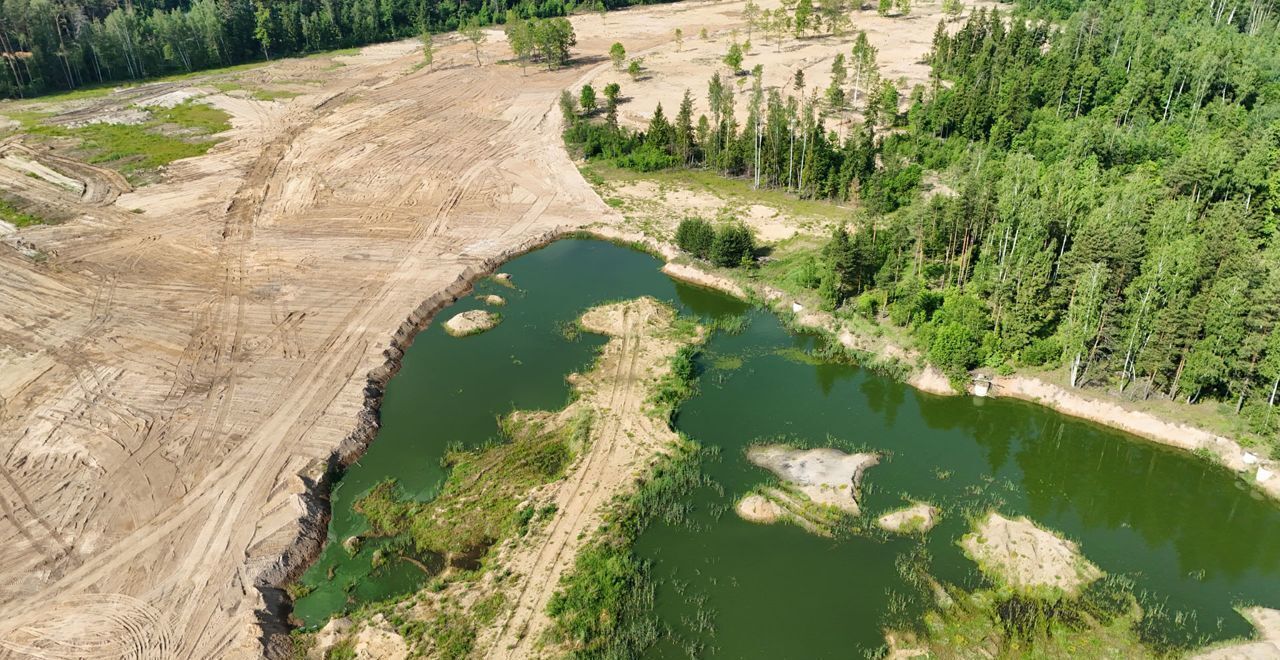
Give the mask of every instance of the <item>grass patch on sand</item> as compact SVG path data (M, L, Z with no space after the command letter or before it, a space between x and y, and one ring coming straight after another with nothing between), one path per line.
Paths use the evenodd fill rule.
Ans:
M19 228L45 223L43 219L37 216L26 213L22 211L6 200L0 197L0 219Z
M231 128L228 114L207 104L188 101L171 108L150 109L151 118L139 124L118 124L102 123L71 127L43 123L50 114L35 112L9 113L11 117L23 123L23 132L36 138L70 140L75 142L75 149L89 163L99 164L118 170L132 180L177 160L202 155L220 141L213 136Z
M451 470L438 496L429 502L416 502L405 498L393 480L383 481L355 503L355 509L368 519L373 534L380 536L407 536L419 552L435 553L448 557L468 557L479 560L491 546L501 540L523 534L536 512L533 506L520 506L529 490L559 478L574 457L583 450L589 441L592 417L589 411L582 411L559 428L549 425L550 417L515 414L502 420L502 433L510 441L493 443L475 450L450 450L444 460Z

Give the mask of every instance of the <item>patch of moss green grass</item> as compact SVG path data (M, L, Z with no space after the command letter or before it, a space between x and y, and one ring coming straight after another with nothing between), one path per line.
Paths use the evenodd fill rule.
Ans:
M503 436L508 439L473 450L450 450L443 461L450 467L449 475L436 498L429 502L417 502L405 498L392 479L383 481L356 502L355 508L368 519L373 534L380 536L406 536L418 551L449 556L480 556L496 542L524 533L534 513L532 506L522 512L519 506L530 489L558 479L571 461L588 444L592 418L589 411L582 411L561 428L548 428L546 418L512 415L502 421Z

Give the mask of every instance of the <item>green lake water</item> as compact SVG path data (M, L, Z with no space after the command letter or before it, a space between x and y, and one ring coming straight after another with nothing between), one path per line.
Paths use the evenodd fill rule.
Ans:
M651 649L651 657L681 657L689 647L715 657L854 657L883 643L882 625L893 601L917 615L927 599L903 582L895 566L899 558L926 549L931 575L946 583L978 588L983 582L955 543L967 530L966 513L994 507L1008 516L1023 514L1078 541L1085 556L1109 573L1127 576L1162 638L1180 645L1250 634L1250 627L1232 608L1240 603L1280 607L1280 510L1223 469L1121 433L1019 401L931 396L857 367L810 364L794 355L817 344L814 338L789 334L775 317L714 293L676 283L660 274L657 259L599 241L565 240L504 265L517 289L481 282L476 293L496 293L508 299L501 326L481 335L456 340L435 325L419 335L385 394L379 437L334 488L330 545L302 581L314 590L296 603L295 616L310 626L354 605L410 592L422 585L423 572L400 561L371 570L369 546L351 559L336 541L366 530L364 521L350 510L352 501L384 477L396 477L409 494L429 499L444 477L439 461L449 443L475 446L497 434L496 417L513 409L556 409L568 398L565 374L587 368L603 338L591 335L566 340L562 329L590 305L649 294L698 316L744 315L749 323L741 334L713 336L700 360L700 392L681 408L676 426L704 446L720 448L703 466L719 486L692 492L693 515L679 526L656 521L640 537L635 551L652 562L658 582L657 615L678 634ZM731 512L736 498L771 475L747 462L742 448L754 442L779 439L881 452L884 460L864 475L863 516L874 517L918 498L942 507L943 521L923 539L878 535L825 539L790 525L754 525ZM469 297L444 312L441 318L481 305Z

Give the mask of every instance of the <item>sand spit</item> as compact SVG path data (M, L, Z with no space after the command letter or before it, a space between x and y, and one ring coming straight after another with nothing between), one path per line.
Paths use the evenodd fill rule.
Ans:
M556 513L549 523L500 549L496 565L512 572L502 583L508 605L493 626L480 632L476 655L491 658L529 658L544 652L536 647L550 623L546 608L565 571L572 566L578 551L601 524L611 500L633 484L657 458L681 441L662 419L656 418L646 403L657 380L668 373L670 360L687 341L699 341L700 336L680 340L672 335L673 309L649 297L603 305L587 311L579 320L584 329L610 337L591 371L571 379L580 396L560 415L571 416L586 408L593 414L589 448L573 465L564 479L547 486L537 496L538 501L554 503Z
M938 522L940 515L938 508L926 503L917 503L909 506L883 515L876 520L876 524L887 531L905 534L929 532Z
M1251 622L1255 629L1258 639L1240 642L1229 643L1193 656L1193 660L1273 660L1280 657L1280 610L1257 607L1247 607L1239 611Z
M1045 588L1076 594L1083 586L1103 576L1101 570L1081 556L1076 544L1040 527L1025 517L1008 519L992 511L972 532L964 536L959 542L966 554L978 564L980 569L990 577L1021 591L1033 592Z
M500 315L486 310L471 310L455 315L445 322L443 326L446 332L455 337L464 337L481 333L491 329L497 325L501 319Z
M661 270L665 274L675 279L707 288L720 291L739 299L745 299L749 296L737 283L728 278L712 274L692 265L668 262Z

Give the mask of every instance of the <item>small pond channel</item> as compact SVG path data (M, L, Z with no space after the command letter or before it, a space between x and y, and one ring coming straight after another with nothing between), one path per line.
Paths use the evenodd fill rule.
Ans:
M648 255L602 241L562 240L506 264L515 288L484 280L475 292L506 297L500 326L481 335L456 340L435 324L418 336L385 394L379 438L335 486L329 544L301 582L312 591L297 601L294 615L309 627L361 604L407 594L420 587L426 576L416 566L396 559L374 569L369 563L376 540L350 558L340 541L368 528L351 503L376 483L391 476L416 498L431 498L445 476L439 461L449 445L477 446L498 434L496 418L514 409L558 409L568 400L567 373L587 369L604 337L584 334L570 340L564 331L586 307L647 294L671 303L683 314L711 317L741 314L747 322L743 333L714 335L700 358L700 392L681 408L676 426L704 446L720 448L704 461L704 470L720 486L691 493L692 514L679 524L653 523L638 540L636 552L653 563L657 585L656 614L678 634L652 648L651 657L683 656L691 642L713 657L853 657L883 644L883 624L891 605L916 616L929 599L901 578L895 562L924 548L933 577L972 589L983 581L955 543L969 528L966 515L993 507L1010 516L1023 514L1078 541L1085 556L1109 573L1129 577L1160 638L1179 646L1250 634L1249 625L1232 608L1240 603L1280 607L1280 509L1216 465L1018 400L934 397L867 370L799 359L820 340L789 333L774 315L707 290L676 283L659 273L660 262ZM871 519L917 498L942 508L942 522L923 538L878 535L823 539L790 525L756 525L740 520L731 509L738 497L770 476L746 460L743 449L751 443L778 439L874 450L885 456L864 478L863 515ZM440 318L483 305L468 297L449 308Z

